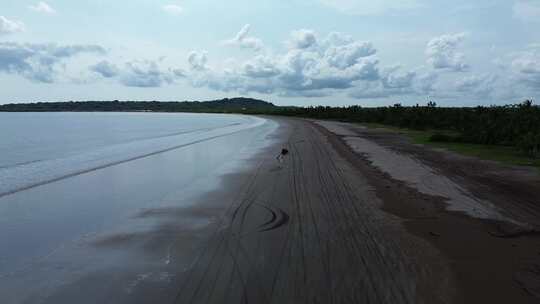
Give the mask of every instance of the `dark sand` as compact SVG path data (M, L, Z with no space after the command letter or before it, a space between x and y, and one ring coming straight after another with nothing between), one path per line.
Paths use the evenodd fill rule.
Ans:
M68 284L45 299L44 303L538 303L539 299L534 297L539 271L540 243L534 234L509 234L510 229L492 221L475 219L457 212L445 212L445 198L420 193L402 181L395 180L374 167L364 156L353 152L340 137L312 122L283 118L274 139L275 143L250 160L250 169L240 173L228 175L221 189L202 197L195 207L180 209L168 208L143 211L138 217L159 219L162 224L154 231L110 236L97 240L94 245L95 250L130 250L143 261L152 261L166 257L167 270L172 265L178 270L175 274L161 273L155 269L150 273L111 268ZM515 208L505 200L528 197L532 204L532 212L537 210L537 192L520 184L509 192L490 194L507 203L502 208ZM521 214L521 218L538 219L537 214L523 212L519 209L508 214ZM487 189L500 189L489 181L479 178L475 183L486 185ZM290 153L280 162L275 158L284 146ZM416 157L421 159L423 148L418 148ZM450 169L439 173L454 176ZM515 191L533 191L523 195ZM498 175L500 183L506 177Z
M366 156L352 152L343 136L338 136L321 127L317 128L327 135L334 148L369 179L370 184L376 188L377 194L384 202L383 209L404 219L404 227L412 233L427 240L448 258L452 272L457 280L458 295L454 303L540 303L540 177L534 169L519 167L504 166L488 161L484 161L418 145L411 144L405 136L383 130L372 130L349 124L341 124L356 136L368 140L403 156L411 158L457 184L473 199L485 200L493 204L508 221L501 221L472 218L460 212L447 212L446 207L447 198L440 196L430 196L421 193L408 183L394 179L373 165Z
M283 126L278 136L290 152L280 164L275 158L281 149L272 149L261 155L256 167L227 212L226 225L216 233L186 275L178 292L177 303L420 303L444 302L454 296L453 277L444 258L426 242L405 232L397 218L381 210L382 203L364 176L339 155L326 138L314 125L298 120L280 120Z

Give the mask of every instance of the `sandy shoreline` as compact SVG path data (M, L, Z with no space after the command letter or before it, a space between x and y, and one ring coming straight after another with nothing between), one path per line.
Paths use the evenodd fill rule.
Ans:
M280 126L271 136L271 144L245 162L243 170L225 175L218 189L197 198L188 208L152 208L141 211L135 218L155 220L160 224L148 231L112 235L99 238L92 242L92 251L129 251L138 261L137 267L124 269L114 266L68 283L48 296L29 303L376 303L535 303L535 268L540 252L540 246L533 235L503 238L492 235L494 229L507 233L509 229L491 220L470 217L460 212L447 211L447 199L421 191L376 166L366 155L355 153L342 135L335 134L318 124L307 120L272 117ZM358 136L384 147L384 136L378 135L379 141L371 134L352 129L350 136ZM529 219L520 210L503 215L523 221ZM480 197L504 211L509 207L493 200L487 194ZM275 157L284 146L291 152L280 163ZM437 172L462 186L452 173L435 168ZM476 190L467 188L471 196L486 190L475 185ZM404 158L409 156L404 147L396 145ZM423 161L422 154L417 151L416 160Z
M335 133L324 130L340 153L347 156L363 174L369 177L370 182L377 190L377 194L384 202L384 210L402 217L404 226L410 232L428 241L447 257L458 287L458 303L536 303L540 296L540 276L538 272L540 261L540 245L537 238L538 224L540 217L540 178L523 168L501 166L492 162L463 157L445 151L435 150L411 144L405 138L394 133L381 130L370 130L353 124L324 122L317 122ZM398 156L385 159L389 154Z
M299 303L307 300L324 303L365 301L377 303L435 303L454 298L453 278L443 257L424 241L405 232L397 218L382 211L382 203L364 178L331 148L325 137L312 125L300 120L278 119L281 125L276 145L258 156L257 169L250 173L249 182L240 193L241 200L233 202L227 225L214 237L184 280L176 303L235 303L239 302L274 303ZM292 151L281 164L276 161L275 155L281 145Z

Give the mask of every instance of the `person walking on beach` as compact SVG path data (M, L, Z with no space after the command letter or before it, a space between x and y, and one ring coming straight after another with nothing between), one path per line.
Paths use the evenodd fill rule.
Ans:
M289 154L289 153L288 149L284 148L283 148L280 153L276 158L280 163L281 163L284 157Z

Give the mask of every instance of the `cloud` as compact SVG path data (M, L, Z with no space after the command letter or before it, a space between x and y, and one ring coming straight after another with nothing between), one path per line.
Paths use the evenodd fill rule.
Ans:
M188 58L191 72L187 76L195 87L206 87L221 91L236 91L244 93L254 92L270 94L274 93L284 96L319 96L326 95L333 90L347 89L353 87L357 81L378 81L380 76L378 68L379 60L375 58L376 50L370 42L355 41L348 36L337 33L332 33L322 40L318 39L316 33L310 30L298 30L291 33L292 40L288 42L291 47L281 54L267 55L259 54L239 64L234 64L220 71L208 66L206 53L191 53ZM237 36L237 41L243 40L247 35L249 28L245 28Z
M207 56L207 52L203 51L204 52L198 52L192 51L188 56L188 62L191 70L198 71L203 71L208 69L207 64L208 59Z
M540 17L540 1L534 0L517 0L513 6L513 13L515 17L524 21L534 21L538 22Z
M89 69L94 72L99 74L100 75L105 78L112 78L118 75L120 72L119 68L115 65L110 63L107 61L102 61L90 67Z
M353 90L346 94L350 97L357 99L372 99L387 98L392 96L392 93L389 91L384 89L380 83L374 83L361 83Z
M242 69L243 73L246 77L253 78L266 78L273 77L279 75L280 71L277 67L277 63L271 58L266 56L260 55L244 63Z
M50 15L55 14L57 13L55 9L54 9L48 4L45 2L41 1L34 5L30 5L29 8L30 9L37 12Z
M400 66L395 66L386 69L383 73L383 77L381 79L384 88L391 89L402 89L411 88L414 80L416 76L416 72L412 71L408 71L402 72Z
M400 65L395 66L384 68L380 73L380 81L360 83L356 88L349 93L349 96L358 99L369 99L384 98L399 95L420 94L422 91L415 88L415 82L417 78L417 71L404 71Z
M415 78L415 82L414 84L419 95L420 94L429 94L435 92L435 87L439 78L439 74L432 72L426 72L428 73L418 74L418 72Z
M57 58L65 58L74 56L78 54L85 53L91 53L103 55L108 52L104 48L98 45L75 45L59 46L55 44L26 44L26 45L49 54Z
M506 90L510 92L514 92L513 97L520 96L518 97L537 96L540 92L540 45L534 43L528 45L526 48L520 51L511 52L501 57L495 59L493 62L499 69L498 86L497 85L498 91L501 91L500 87L501 87L500 83L503 83Z
M177 68L176 69L172 69L170 70L175 77L178 78L183 78L187 77L186 73L183 69Z
M482 98L489 98L495 90L496 86L497 77L495 75L485 74L483 75L471 75L457 80L455 84L456 90L458 92L463 93L468 96L472 96Z
M14 21L10 20L3 16L0 16L0 36L2 35L11 34L24 31L25 27L23 23L18 21Z
M290 44L292 48L301 49L306 49L317 44L317 38L315 32L311 30L302 29L300 30L296 30L291 33L291 38Z
M167 12L168 14L175 15L177 16L182 14L184 11L183 7L179 5L175 4L170 4L162 6L163 11Z
M436 37L429 41L425 52L428 57L427 62L435 69L442 69L459 72L467 71L470 66L466 63L464 54L458 51L458 49L466 37L466 33L459 33L455 34L449 34Z
M363 42L351 42L347 44L341 45L331 45L326 49L325 54L325 58L331 66L341 69L347 68L356 63L359 58L367 57L373 55L377 52L373 46L371 42Z
M531 89L540 91L540 49L533 48L526 51L513 54L513 58L510 65L511 71L517 76L515 76L520 83Z
M105 60L90 66L89 70L99 75L104 78L111 79L115 79L121 84L128 87L149 88L155 88L174 83L177 79L185 77L185 72L180 69L171 69L165 70L161 68L158 63L160 60L156 61L148 60L135 60L126 62L120 66Z
M174 80L173 74L169 72L165 72L160 69L156 62L145 60L143 61L134 61L126 63L125 69L123 71L120 78L120 82L124 85L130 87L139 87L143 88L156 87L160 87L165 84L171 84Z
M408 10L420 7L423 1L419 0L319 0L322 4L335 9L345 14L362 15L378 15L389 12Z
M101 55L105 54L106 50L99 46L95 45L82 45L60 46L53 44L24 44L13 42L0 42L0 72L20 75L30 80L38 82L53 83L63 60L70 58L83 53L91 53Z
M256 50L257 51L262 49L264 45L263 45L262 41L258 38L248 36L251 29L251 26L247 23L233 38L225 41L224 44L226 45L237 46L243 48Z

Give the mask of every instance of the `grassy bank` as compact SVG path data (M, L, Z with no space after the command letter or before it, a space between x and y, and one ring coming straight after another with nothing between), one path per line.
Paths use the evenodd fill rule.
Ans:
M467 156L475 157L486 160L490 160L509 165L530 166L534 167L540 170L540 159L529 157L517 148L507 146L491 145L473 144L457 142L439 142L430 140L434 134L438 134L445 133L449 135L454 135L454 132L442 132L439 130L427 130L421 131L395 127L381 124L371 123L361 123L361 125L371 128L383 129L392 132L396 132L405 135L411 139L413 143L426 145L437 148L441 148Z

